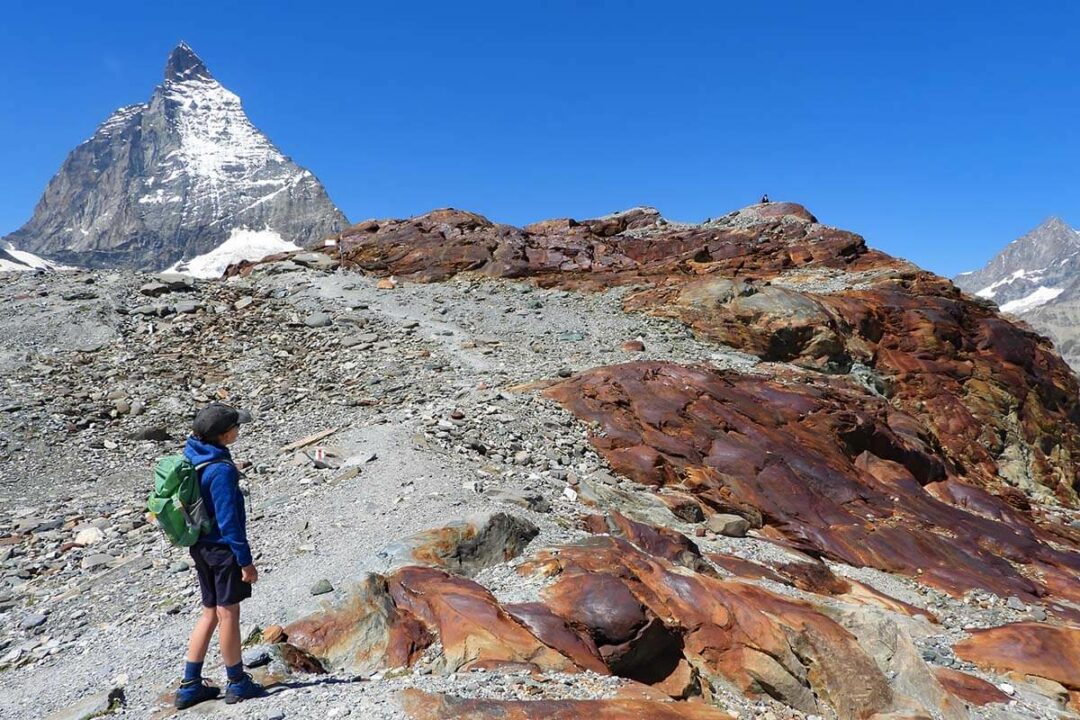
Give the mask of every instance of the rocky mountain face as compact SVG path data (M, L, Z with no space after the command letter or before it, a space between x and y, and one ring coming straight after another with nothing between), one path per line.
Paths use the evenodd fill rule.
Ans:
M1080 234L1059 218L1051 217L1030 232L1011 243L993 258L980 270L959 275L953 281L967 291L995 301L1006 312L1022 312L1052 300L1077 278L1080 265Z
M1080 385L1047 340L941 278L869 248L859 235L823 225L801 205L755 205L701 225L673 224L648 207L590 220L550 220L518 229L457 209L351 226L330 246L232 266L228 282L87 272L17 279L1 288L0 325L14 351L1 359L0 411L8 421L0 440L0 606L10 619L0 631L1 715L15 719L123 694L122 716L151 716L171 686L198 600L183 552L162 546L141 515L150 463L182 439L193 408L214 398L250 407L257 417L235 449L251 487L250 536L265 574L244 608L247 664L260 679L285 685L256 711L289 717L666 719L1069 718L1080 709ZM99 329L94 343L78 342L69 318ZM43 681L62 690L41 698Z
M91 138L74 149L49 183L28 224L3 239L19 248L65 264L89 267L127 267L158 271L180 261L206 254L238 232L261 232L287 244L310 245L341 229L346 221L315 176L281 153L247 118L239 98L221 85L191 48L182 43L169 54L163 81L146 103L119 108L101 125Z
M953 281L964 290L995 302L1002 311L1020 316L1038 330L1050 336L1061 353L1074 368L1080 368L1080 232L1072 228L1059 218L1051 217L1032 231L1011 243L981 270L956 276Z

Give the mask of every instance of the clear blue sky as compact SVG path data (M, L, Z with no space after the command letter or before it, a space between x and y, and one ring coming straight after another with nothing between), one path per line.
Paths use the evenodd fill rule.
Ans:
M701 220L755 201L763 193L804 203L825 222L861 232L873 245L947 275L978 266L1003 245L1053 213L1080 225L1080 2L757 2L340 2L7 2L0 14L0 235L21 226L68 151L119 105L145 101L158 81L169 49L184 38L224 84L240 95L250 116L282 150L318 175L349 219L411 215L441 206L459 206L514 225L553 216L590 217L635 204L652 204L674 220Z

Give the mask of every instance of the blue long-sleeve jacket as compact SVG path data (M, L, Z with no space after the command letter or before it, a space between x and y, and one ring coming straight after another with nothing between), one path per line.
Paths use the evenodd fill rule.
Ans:
M208 544L225 545L231 549L238 563L242 567L252 564L253 560L246 534L246 515L243 496L239 487L239 472L232 463L231 454L227 448L211 444L190 436L187 440L184 450L185 455L195 466L210 462L199 474L201 496L211 519L211 527L200 538L197 544Z

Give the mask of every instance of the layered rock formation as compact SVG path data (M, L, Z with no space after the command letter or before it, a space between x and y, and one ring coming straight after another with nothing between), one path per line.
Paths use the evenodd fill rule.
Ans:
M260 248L268 243L308 245L342 229L346 221L315 176L286 157L248 119L237 96L222 86L188 45L182 43L169 55L163 81L147 102L116 110L88 140L74 149L48 185L29 222L2 241L61 263L89 267L130 267L154 271L208 253L238 233L260 234Z
M624 309L679 321L702 338L758 358L750 373L656 359L590 369L534 386L582 420L612 471L630 481L617 486L571 479L567 494L592 508L576 522L590 537L531 550L514 565L534 595L526 602L504 602L473 578L478 565L462 566L456 547L473 547L484 530L457 525L410 540L386 575L368 576L336 603L286 629L291 641L337 668L360 673L417 662L436 672L528 669L536 673L614 673L680 701L692 698L722 706L729 694L776 700L794 712L842 718L968 717L970 708L1006 701L1009 695L969 673L927 665L912 641L942 621L934 613L832 570L867 568L906 577L918 587L960 599L999 598L1037 611L1041 621L977 632L955 648L972 666L1022 679L1026 692L1072 692L1080 612L1080 525L1077 521L1078 381L1047 341L933 275L869 249L859 236L822 225L800 205L755 205L701 226L676 225L643 208L591 221L549 221L520 229L491 223L476 215L446 209L406 221L368 221L343 232L331 252L343 265L404 281L441 281L466 272L500 278L528 278L540 286L589 291L624 285ZM562 717L570 708L414 695L408 701L416 717ZM755 557L701 549L692 536L745 532L747 526L760 548ZM504 555L485 551L480 566L501 562L524 547L517 532ZM575 708L605 717L632 717L614 704ZM673 717L697 717L698 706L681 701L663 711Z
M919 577L924 582L957 595L976 588L1035 601L1054 592L1080 603L1080 555L1055 549L1060 537L1051 526L1041 529L1038 518L1016 510L1004 499L960 481L958 474L935 453L931 434L914 419L878 398L869 399L828 379L785 385L778 381L660 363L642 363L593 370L551 388L548 393L600 428L594 442L614 469L647 486L676 488L695 497L708 512L736 512L773 531L800 550L841 561ZM1080 619L1080 614L1062 605L1061 611Z

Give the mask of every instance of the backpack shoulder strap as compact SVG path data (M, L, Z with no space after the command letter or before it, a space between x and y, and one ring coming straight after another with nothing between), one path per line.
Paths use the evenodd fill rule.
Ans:
M208 466L218 463L223 463L236 468L235 465L231 459L217 459L209 461L193 466L197 476Z
M195 466L195 472L199 472L212 465L216 463L223 462L227 465L235 466L231 460L227 460L223 458L219 458L218 460L213 460L206 462L202 462Z

